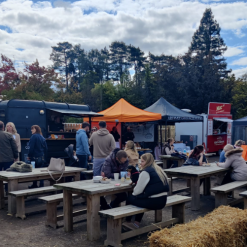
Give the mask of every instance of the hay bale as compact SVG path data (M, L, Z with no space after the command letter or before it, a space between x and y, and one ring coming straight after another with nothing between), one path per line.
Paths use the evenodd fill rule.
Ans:
M233 208L228 206L221 206L212 212L203 217L197 219L186 224L177 225L169 229L166 228L154 233L149 237L150 245L152 247L246 247L247 227L247 210L242 210L237 208Z

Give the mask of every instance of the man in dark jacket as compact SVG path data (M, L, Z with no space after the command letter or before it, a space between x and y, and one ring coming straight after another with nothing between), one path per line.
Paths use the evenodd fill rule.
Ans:
M4 131L4 124L1 120L0 123L0 171L8 169L14 162L15 161L17 161L18 157L18 150L16 142L13 137L12 134L9 133Z
M121 173L121 171L126 171L129 164L128 158L126 152L117 148L112 151L112 152L106 159L102 167L101 174L104 177L110 178L114 178L114 173ZM103 210L118 207L121 202L125 201L127 197L126 193L120 193L115 195L116 198L108 205L106 201L105 197L101 197L100 200L101 207Z

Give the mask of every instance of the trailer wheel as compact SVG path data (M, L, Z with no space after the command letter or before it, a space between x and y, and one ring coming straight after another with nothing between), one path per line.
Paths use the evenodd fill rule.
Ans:
M218 156L220 156L220 155L223 150L224 149L220 149L219 151L218 149Z

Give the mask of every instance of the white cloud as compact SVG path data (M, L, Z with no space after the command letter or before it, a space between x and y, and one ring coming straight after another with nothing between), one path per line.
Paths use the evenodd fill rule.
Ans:
M238 69L232 71L232 74L235 74L236 78L239 78L243 75L247 73L247 67Z
M238 46L240 47L228 47L227 51L224 53L224 56L227 57L231 57L239 55L243 53L244 53L243 46Z
M35 3L29 0L6 0L0 4L0 24L10 27L13 33L8 33L4 31L0 30L0 52L10 57L14 57L19 60L24 60L30 62L38 58L42 65L52 64L49 58L51 51L51 46L55 45L59 42L67 41L73 44L81 44L83 48L87 49L96 48L103 48L109 45L112 41L119 40L139 47L147 53L149 51L155 54L177 55L186 52L191 41L192 36L199 24L203 13L208 4L201 3L197 1L169 0L157 0L153 1L147 0L126 0L122 1L108 0L82 0L71 3L60 0L54 2L54 7L49 1L42 1ZM211 5L215 17L223 29L241 33L243 28L247 26L247 21L246 17L247 9L247 3L241 2L234 3L214 3ZM226 53L227 57L242 54L242 47L231 47ZM18 48L24 49L23 51L15 50Z
M247 57L242 57L244 58L241 58L232 62L231 64L234 65L247 65Z

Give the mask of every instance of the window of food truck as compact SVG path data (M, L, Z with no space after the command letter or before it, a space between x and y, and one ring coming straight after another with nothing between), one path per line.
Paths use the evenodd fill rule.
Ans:
M231 119L221 118L214 118L213 121L213 135L223 134L227 134L227 130L228 122L232 122L232 120Z

